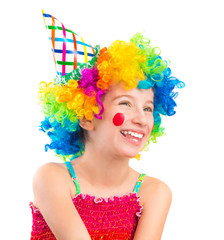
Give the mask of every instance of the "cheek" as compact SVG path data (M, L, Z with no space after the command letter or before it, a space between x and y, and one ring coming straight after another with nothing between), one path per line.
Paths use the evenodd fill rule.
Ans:
M154 128L154 118L152 117L150 117L148 121L149 125L148 126L149 132L150 130L150 136Z
M123 123L125 119L125 118L123 113L118 113L114 115L113 120L113 124L116 126L121 126Z

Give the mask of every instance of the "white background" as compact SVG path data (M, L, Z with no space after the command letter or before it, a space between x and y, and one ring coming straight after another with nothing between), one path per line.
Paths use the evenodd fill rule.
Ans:
M224 239L224 197L223 192L224 186L223 164L224 156L223 125L224 121L223 112L224 63L223 59L224 47L223 26L224 20L221 0L206 1L192 0L185 1L171 0L108 1L104 0L68 1L42 1L7 1L1 7L0 55L1 61L0 125L1 147L1 166L0 171L1 202L0 206L1 222L1 239L15 239L20 240L29 239L32 221L29 203L32 199L32 178L34 173L39 166L50 161L58 161L53 154L44 152L44 144L49 142L47 137L37 129L42 119L37 99L38 85L40 81L52 81L55 76L54 63L41 13L42 9L58 18L68 28L76 32L92 45L99 44L103 47L107 46L117 39L128 41L133 34L139 31L145 31L145 35L151 39L151 45L161 47L163 59L170 59L173 75L186 83L186 87L180 91L177 101L178 106L176 116L164 118L164 123L167 135L158 139L158 144L150 144L150 150L142 156L140 161L130 159L130 165L140 172L144 172L148 175L161 179L169 185L173 193L173 200L164 230L162 240L220 240Z

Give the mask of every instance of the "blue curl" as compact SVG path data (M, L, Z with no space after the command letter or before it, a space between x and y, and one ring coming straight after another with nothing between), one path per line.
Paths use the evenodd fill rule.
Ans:
M80 131L80 127L78 123L78 122L74 124L74 123L67 119L64 119L63 125L55 120L51 121L51 119L49 118L45 118L45 120L41 122L41 130L46 131L51 140L51 143L45 145L45 151L47 151L50 149L54 149L56 153L56 154L60 155L65 156L73 155L73 159L81 155L83 150L84 150L84 145L80 140L78 133Z

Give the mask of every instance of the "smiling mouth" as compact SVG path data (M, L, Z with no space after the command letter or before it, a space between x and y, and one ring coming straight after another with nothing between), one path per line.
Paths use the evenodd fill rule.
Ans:
M130 130L122 130L121 133L122 134L126 137L130 138L133 137L138 139L142 139L144 136L144 134L135 132Z
M135 145L138 145L142 142L143 136L142 134L134 134L129 131L123 131L119 132L121 133L125 140L126 140L131 143Z

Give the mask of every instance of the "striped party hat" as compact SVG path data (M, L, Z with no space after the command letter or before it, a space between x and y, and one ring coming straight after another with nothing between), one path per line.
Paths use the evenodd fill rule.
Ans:
M89 44L85 43L85 41L79 35L72 31L66 28L58 19L51 15L43 12L42 11L43 16L45 25L48 31L49 39L52 44L52 50L57 74L55 80L57 84L61 83L66 84L68 80L73 79L78 80L80 77L80 71L83 67L92 68L94 65L97 59L99 51L99 46L93 47Z

